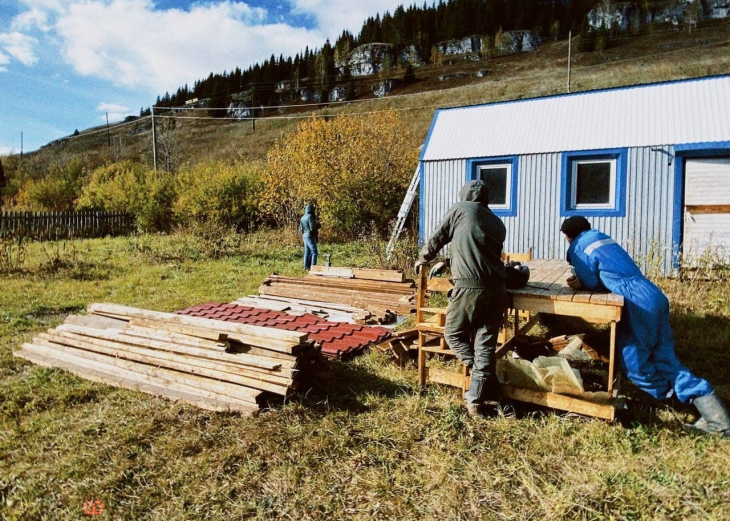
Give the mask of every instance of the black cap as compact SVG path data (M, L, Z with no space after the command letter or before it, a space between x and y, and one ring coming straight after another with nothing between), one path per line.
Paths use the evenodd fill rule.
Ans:
M573 239L583 232L591 229L591 225L585 217L581 216L573 216L564 220L560 229L568 238Z

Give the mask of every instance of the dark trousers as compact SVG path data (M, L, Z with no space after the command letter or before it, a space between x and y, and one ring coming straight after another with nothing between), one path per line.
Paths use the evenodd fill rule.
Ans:
M487 400L495 398L496 386L496 368L495 351L499 329L507 300L507 294L503 284L494 287L477 289L456 287L451 290L446 317L445 338L447 343L461 361L471 368L471 385L465 396L467 404L480 404Z

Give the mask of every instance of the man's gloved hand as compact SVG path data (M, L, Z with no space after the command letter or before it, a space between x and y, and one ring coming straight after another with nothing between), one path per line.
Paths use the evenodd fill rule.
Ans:
M414 269L414 270L416 274L417 276L419 272L419 270L425 263L419 260L415 262Z
M579 290L583 288L583 285L577 277L577 276L573 275L572 276L568 278L566 282L567 282L568 286L575 290Z
M428 275L428 278L432 278L435 276L440 275L444 271L447 266L445 262L441 261L441 262L436 263L430 271Z

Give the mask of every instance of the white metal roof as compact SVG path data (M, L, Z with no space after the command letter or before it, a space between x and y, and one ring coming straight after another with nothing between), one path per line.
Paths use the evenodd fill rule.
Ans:
M585 150L730 141L730 75L588 92L440 110L436 113L421 159L425 161Z

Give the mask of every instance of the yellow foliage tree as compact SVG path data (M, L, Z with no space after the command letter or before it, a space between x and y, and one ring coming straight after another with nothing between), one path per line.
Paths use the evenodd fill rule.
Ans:
M77 200L77 210L87 210L123 211L135 216L138 228L145 231L169 229L172 223L172 213L171 208L175 198L174 178L166 172L156 173L139 164L127 161L123 161L98 168L92 172L89 182L83 189L81 197Z
M367 229L385 230L392 219L396 216L417 160L417 150L410 148L409 131L396 111L385 111L364 116L340 116L331 120L313 118L300 124L296 131L276 142L268 154L268 167L263 180L262 209L281 224L294 224L298 221L306 204L313 203L317 206L323 228L335 234L352 237Z
M192 166L181 171L176 178L176 191L178 195L174 207L174 212L179 222L187 224L194 222L213 222L236 227L240 229L250 229L256 221L260 188L260 169L254 165L228 165L216 163Z

